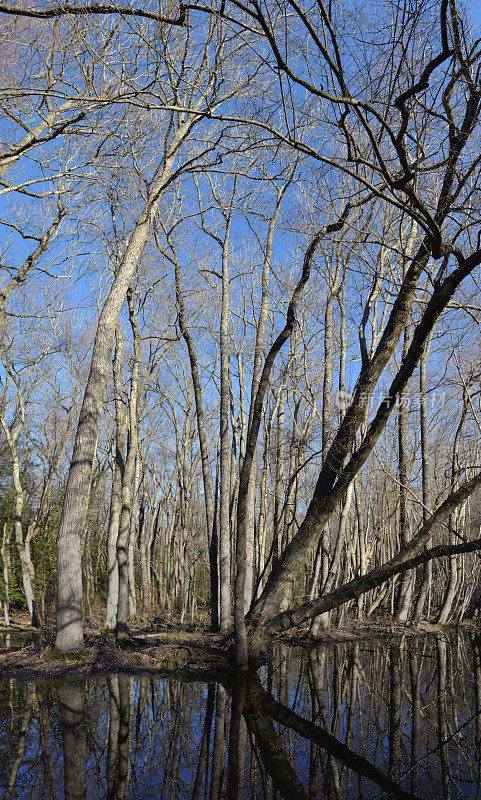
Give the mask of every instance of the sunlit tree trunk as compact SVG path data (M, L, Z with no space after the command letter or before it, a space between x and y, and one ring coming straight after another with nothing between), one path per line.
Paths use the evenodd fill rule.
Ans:
M92 356L83 399L65 491L57 541L58 586L57 591L57 624L56 647L65 652L79 651L83 646L81 538L88 507L91 474L97 445L100 421L106 394L110 361L119 315L132 279L147 242L163 193L171 181L176 158L179 150L195 125L202 117L200 110L204 104L205 93L203 92L191 112L180 115L178 127L165 143L165 157L149 184L149 189L144 208L126 242L124 252L100 312L94 339ZM119 577L122 568L119 564Z
M0 554L2 565L3 587L3 613L5 626L10 626L9 611L9 540L7 524L6 521L3 526L2 545L0 550Z
M432 504L432 476L431 455L429 451L429 430L427 409L428 405L426 373L426 363L431 339L429 339L420 361L419 389L420 407L420 434L422 469L423 522L427 521ZM418 623L424 612L431 588L432 576L432 562L428 562L424 567L414 614L414 622ZM430 547L430 541L426 545Z
M446 623L451 614L455 597L458 580L458 559L456 555L452 555L449 560L448 582L437 621L442 624ZM464 404L454 441L453 448L451 470L451 488L455 489L459 482L459 474L460 470L459 459L459 455L462 439L462 433L467 413L467 402L466 393L464 393ZM453 545L458 541L457 530L461 525L464 505L461 506L455 510L449 519L450 540Z
M121 370L122 337L119 325L116 331L116 342L113 363L113 381L116 416L115 457L112 481L107 546L107 594L106 627L113 630L116 623L118 600L118 575L117 542L122 504L122 488L125 459L125 453L127 418L123 408Z
M177 250L171 241L167 238L170 250L169 257L174 267L175 277L175 286L178 314L179 329L187 347L195 402L197 427L201 460L207 535L209 546L210 592L211 629L217 631L219 626L218 591L218 547L214 508L214 496L209 459L209 452L202 394L202 385L199 372L196 350L192 336L186 324L186 311L182 287L181 273Z
M231 533L230 508L230 450L231 444L229 427L230 407L230 382L229 369L230 353L229 330L230 304L229 271L229 249L234 197L232 197L229 207L223 210L225 221L225 232L222 244L222 276L220 333L219 337L220 355L220 459L219 463L220 477L219 552L219 623L221 632L227 630L230 624L231 596ZM235 194L235 180L233 193Z
M138 450L139 424L139 376L141 357L141 348L140 335L135 314L132 293L129 288L127 295L129 310L129 318L132 330L134 346L134 355L132 367L128 408L128 427L129 433L127 454L124 466L122 480L122 504L117 541L118 583L118 599L116 623L116 635L119 640L129 636L127 620L128 616L129 586L129 562L128 553L131 528L132 502L132 485L134 480Z
M16 384L20 410L20 421L8 426L3 415L0 420L6 437L12 460L12 477L15 496L14 505L14 536L20 563L23 589L31 624L37 627L40 623L33 589L34 569L31 559L30 550L24 539L23 522L24 492L21 477L17 445L19 435L25 424L25 408L22 393L16 380ZM7 371L11 374L7 364ZM5 354L2 347L2 356Z

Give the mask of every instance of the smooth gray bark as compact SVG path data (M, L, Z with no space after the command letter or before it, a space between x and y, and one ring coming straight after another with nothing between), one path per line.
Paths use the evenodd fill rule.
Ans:
M74 652L83 649L81 538L88 506L91 474L96 450L99 425L107 388L110 360L119 313L150 232L152 220L156 212L163 192L170 181L178 148L194 123L191 117L175 133L164 163L150 187L150 191L143 211L126 244L125 251L100 313L94 341L92 357L79 419L63 504L57 543L58 582L57 597L57 624L56 647L64 652Z
M219 339L220 349L220 458L219 462L220 478L219 552L219 624L221 632L227 630L230 624L231 596L231 582L230 485L230 439L229 422L230 388L229 363L230 359L229 327L230 305L229 270L229 248L235 190L235 180L233 195L228 210L223 209L223 214L225 218L225 232L222 247L222 273L220 335Z
M123 407L121 372L122 336L118 325L116 332L116 342L113 361L113 374L114 396L116 416L115 456L112 480L108 530L107 539L107 563L108 569L107 584L106 628L114 630L116 623L118 600L118 575L117 542L122 504L122 487L125 457L125 447L127 420Z
M192 379L196 411L196 418L201 461L207 534L209 545L210 579L211 627L214 631L218 630L219 623L218 602L218 558L216 532L216 528L214 520L214 497L209 459L209 453L202 395L202 387L194 342L186 323L186 311L182 288L182 280L177 250L168 238L169 247L172 253L170 259L174 266L176 296L178 312L178 323L181 334L187 346Z
M131 529L132 499L132 492L138 453L140 385L139 375L141 360L141 348L140 335L135 314L132 290L128 289L127 294L127 299L129 310L129 319L132 331L134 352L130 385L130 393L128 405L128 428L129 432L128 447L122 477L121 499L122 505L116 546L118 570L118 598L116 622L116 633L117 639L121 639L128 635L129 569L129 558L128 554Z
M292 295L287 312L285 326L273 343L266 357L252 409L252 418L248 428L245 453L240 474L237 513L236 571L234 591L234 625L235 661L238 668L247 669L249 652L245 619L245 585L247 570L247 552L249 511L248 502L248 489L252 474L257 442L265 396L268 388L270 375L277 356L285 342L290 338L295 324L297 308L305 286L309 278L312 260L319 243L329 233L333 233L343 228L351 208L348 203L337 222L322 227L311 241L305 255L301 275ZM279 599L280 603L292 581L283 586L284 592Z
M428 403L427 392L426 363L430 342L429 338L420 361L419 389L420 393L420 434L422 471L423 522L427 522L428 510L432 506L433 479L431 461L429 450L429 431L427 407ZM419 622L424 612L431 587L432 577L432 562L428 562L424 567L413 619L415 623Z
M19 420L14 422L9 426L2 414L0 419L10 452L12 460L12 478L15 497L14 502L14 537L20 563L23 589L31 624L35 626L39 625L39 620L34 592L34 567L31 559L30 550L24 538L23 523L24 492L21 477L17 445L18 437L25 424L25 407L22 392L18 382L13 375L2 344L2 359L9 375L16 385L19 405Z

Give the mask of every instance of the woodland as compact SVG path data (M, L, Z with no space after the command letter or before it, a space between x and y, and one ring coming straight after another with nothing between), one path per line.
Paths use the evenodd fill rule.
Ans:
M84 650L86 624L123 648L136 641L135 629L170 619L180 626L222 634L229 663L242 670L257 659L272 638L295 630L315 640L332 626L379 619L415 627L477 620L481 607L481 369L479 284L481 259L481 35L477 15L454 0L389 0L361 6L350 0L223 0L210 2L60 3L0 3L0 426L0 545L3 625L22 618L35 628L55 625L55 653L74 654Z

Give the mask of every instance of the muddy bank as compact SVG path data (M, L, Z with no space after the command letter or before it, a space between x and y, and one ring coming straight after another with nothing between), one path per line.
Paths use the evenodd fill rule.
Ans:
M104 635L86 635L86 648L81 653L73 655L63 655L50 646L45 646L40 635L37 642L17 650L4 651L0 653L0 679L12 678L37 681L45 679L58 679L123 672L131 674L151 674L191 678L207 679L211 676L217 678L231 671L228 655L228 639L226 635L187 631L178 628L164 631L133 630L133 643L119 648L111 638ZM323 643L335 643L368 640L437 635L454 630L466 632L481 632L480 621L465 621L459 624L439 625L423 621L416 626L391 620L362 622L351 621L342 627L332 627L324 631L314 640L306 629L279 636L275 641L298 646L311 647Z
M86 637L86 647L80 654L64 655L52 648L35 644L16 651L0 653L0 679L14 678L26 680L58 679L69 677L83 677L120 672L135 674L154 674L205 678L212 674L227 671L228 667L224 645L225 637L211 634L189 634L178 631L174 634L147 634L134 632L134 642L127 647L120 648L105 637Z

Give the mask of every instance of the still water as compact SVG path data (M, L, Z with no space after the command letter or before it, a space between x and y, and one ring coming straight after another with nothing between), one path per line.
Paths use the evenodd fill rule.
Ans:
M119 674L73 682L25 683L7 680L0 683L0 797L39 800L93 800L98 798L144 800L212 800L248 798L303 800L307 798L357 799L382 798L481 798L481 644L471 635L388 642L375 641L323 646L307 652L297 648L277 647L269 664L247 680L210 684Z

